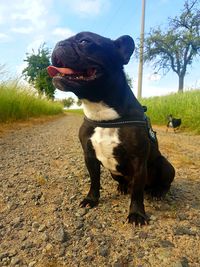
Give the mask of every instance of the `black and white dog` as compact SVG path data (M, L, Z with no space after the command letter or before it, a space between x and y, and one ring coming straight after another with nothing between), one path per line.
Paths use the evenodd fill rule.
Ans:
M84 153L85 161L91 180L91 185L88 193L81 203L82 207L88 206L93 207L98 205L100 194L100 166L102 165L109 170L112 176L118 183L118 189L123 193L131 193L131 198L130 210L128 217L128 222L143 225L147 223L149 219L145 212L144 205L144 191L146 190L154 197L159 198L165 195L169 189L175 175L175 171L173 167L159 151L156 137L150 126L150 123L144 114L143 108L133 94L127 83L123 69L123 65L127 64L134 50L134 40L129 36L123 36L114 41L91 32L82 32L63 41L58 42L52 53L52 66L48 66L48 73L53 79L53 83L55 87L63 91L70 91L77 95L82 102L85 118L79 132L79 136Z
M169 127L173 128L175 134L177 129L178 130L181 124L182 121L179 117L178 119L173 117L171 113L169 116L168 114L167 120L168 118L167 126L167 130L165 131L168 131Z

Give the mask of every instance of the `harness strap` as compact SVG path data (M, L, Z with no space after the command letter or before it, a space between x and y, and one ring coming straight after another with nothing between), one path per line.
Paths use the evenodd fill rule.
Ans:
M157 132L153 131L149 117L147 117L144 113L144 120L125 120L119 119L108 121L94 121L90 119L85 116L84 119L86 121L92 126L94 127L109 128L119 128L125 126L127 126L132 127L130 126L144 127L147 129L148 135L152 142L157 142L156 133Z
M88 122L92 126L96 127L109 128L119 128L123 126L136 126L143 127L147 125L146 121L145 119L140 121L141 120L123 120L119 119L108 121L94 121L86 117L84 117L84 120Z

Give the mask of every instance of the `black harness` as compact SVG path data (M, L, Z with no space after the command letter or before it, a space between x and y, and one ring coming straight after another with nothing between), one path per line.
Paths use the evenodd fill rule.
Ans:
M140 127L144 127L147 129L149 138L154 142L157 142L156 133L157 132L153 131L149 117L147 117L144 113L144 117L143 120L129 120L118 119L106 121L95 121L90 119L85 116L84 119L84 120L92 126L94 127L109 128L120 128L124 126L128 126L129 127L133 126Z
M108 128L119 128L123 126L144 126L146 125L146 121L144 120L138 121L140 120L126 120L118 119L106 121L95 121L90 119L86 117L83 119L88 122L91 126L95 127Z

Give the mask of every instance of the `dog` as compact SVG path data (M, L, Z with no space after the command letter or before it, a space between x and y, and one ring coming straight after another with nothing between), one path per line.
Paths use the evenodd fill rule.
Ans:
M167 120L168 118L167 129L166 131L168 131L169 127L173 128L175 134L177 129L178 130L182 122L182 121L179 117L178 119L174 118L173 117L171 113L169 116L168 114Z
M111 175L118 183L118 190L123 194L130 193L131 200L128 217L128 222L137 225L144 225L149 223L149 216L145 213L144 200L144 192L147 192L156 198L160 198L167 193L174 178L175 174L174 168L164 156L159 151L157 139L151 128L149 119L145 116L143 108L136 98L128 85L123 68L129 61L135 47L133 39L127 35L122 36L115 40L112 40L91 32L81 32L76 35L57 43L52 53L52 66L48 66L48 73L53 79L53 83L55 87L63 91L71 91L82 101L83 109L85 116L83 123L79 131L79 138L83 149L85 162L91 181L90 189L87 195L80 204L81 207L93 207L98 205L100 194L100 169L102 165L110 171Z

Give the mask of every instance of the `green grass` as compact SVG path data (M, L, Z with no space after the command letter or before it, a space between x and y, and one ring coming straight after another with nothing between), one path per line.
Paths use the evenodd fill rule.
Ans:
M65 110L66 113L70 113L83 115L84 114L82 109L69 109Z
M177 93L159 97L142 98L140 101L142 104L147 106L148 108L147 114L151 119L152 124L162 125L166 125L167 121L167 117L170 113L176 118L182 118L182 124L181 126L182 130L191 131L197 134L200 134L200 90L190 90L192 91L187 91L183 93ZM66 112L74 113L79 114L83 114L83 111L81 109L73 110L67 110Z
M193 90L182 93L171 94L166 96L156 97L144 98L139 101L143 104L147 106L148 108L147 114L151 119L152 124L166 125L167 121L167 115L172 114L176 118L182 118L182 129L188 130L200 134L200 90Z
M38 117L50 115L55 115L63 112L63 107L61 104L38 97L27 88L23 86L18 85L16 81L1 83L0 86L0 122L11 122L19 120L26 120L32 117Z

